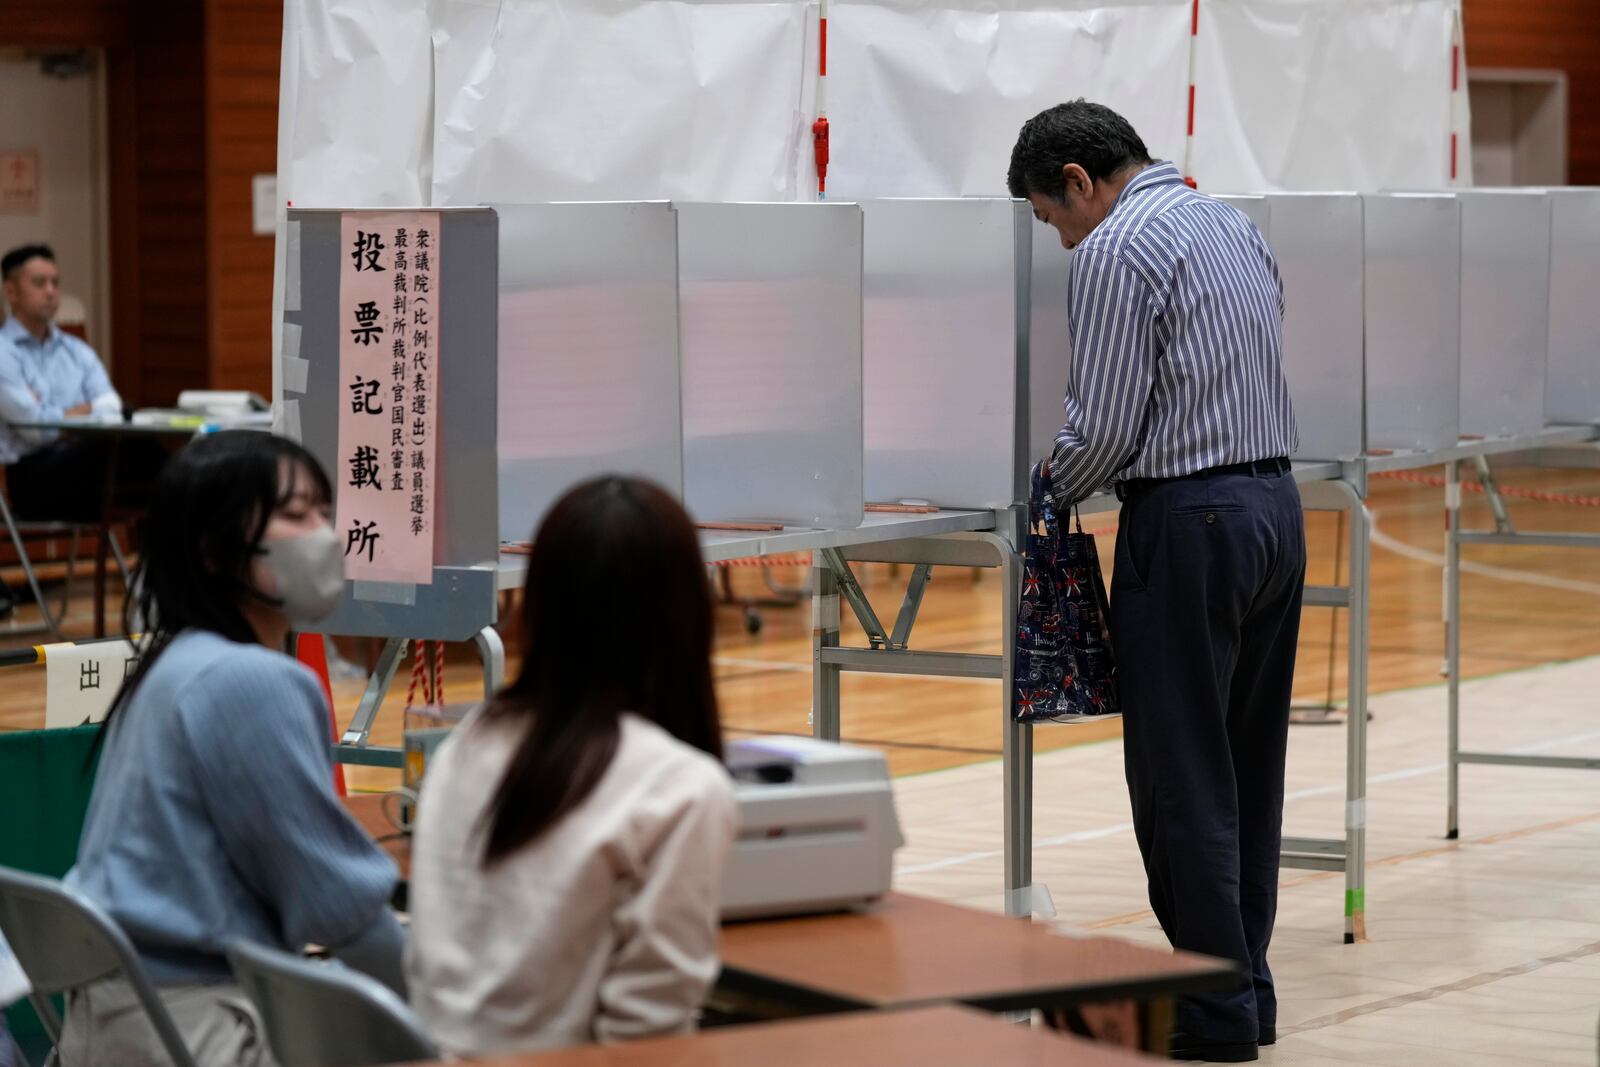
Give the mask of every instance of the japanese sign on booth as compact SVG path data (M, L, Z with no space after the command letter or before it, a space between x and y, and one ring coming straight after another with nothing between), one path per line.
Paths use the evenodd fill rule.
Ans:
M342 215L339 308L339 412L336 523L345 548L346 576L352 580L430 584L434 554L435 459L439 320L439 217L437 213L373 212Z

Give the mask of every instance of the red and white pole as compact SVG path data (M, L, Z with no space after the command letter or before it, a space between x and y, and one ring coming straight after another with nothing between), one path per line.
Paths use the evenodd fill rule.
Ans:
M1193 176L1193 168L1196 97L1195 81L1197 60L1197 43L1199 23L1199 8L1200 0L1192 0L1191 19L1191 33L1189 45L1189 77L1187 111L1187 129L1184 161L1182 171L1185 183L1192 188L1196 188L1196 182Z
M819 67L816 88L816 118L812 126L814 156L817 178L817 197L819 201L826 199L826 176L829 159L829 124L826 115L827 32L828 24L828 0L819 0Z
M1447 181L1450 186L1459 186L1468 184L1463 175L1466 168L1461 157L1462 132L1469 126L1463 58L1463 37L1460 17L1458 12L1454 18L1452 30L1450 64L1450 124Z

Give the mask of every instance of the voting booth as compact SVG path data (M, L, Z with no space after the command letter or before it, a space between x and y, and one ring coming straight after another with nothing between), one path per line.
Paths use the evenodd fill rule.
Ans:
M1600 337L1600 299L1596 298L1596 279L1600 277L1600 188L1547 189L1551 202L1551 237L1546 416L1551 423L1600 423L1600 356L1595 338Z
M644 477L681 499L683 493L682 384L679 342L678 219L672 204L658 203L565 203L495 206L499 224L499 302L496 412L501 541L528 540L550 506L573 485L605 471Z
M685 501L692 515L704 521L753 520L814 527L854 527L863 518L862 443L862 212L856 204L678 204L684 409L683 421Z
M1363 197L1365 257L1365 311L1367 446L1371 449L1423 452L1456 444L1460 436L1461 275L1461 208L1455 197L1439 194L1376 194Z
M499 542L496 411L498 241L496 216L490 208L370 212L298 209L290 213L287 233L291 272L283 324L299 351L286 357L283 431L305 444L335 482L334 525L346 547L347 592L323 629L333 634L469 640L496 620L495 569Z
M1025 499L1025 479L1033 454L1027 428L1030 406L1028 329L1034 219L1026 202L1003 199L876 200L863 202L866 223L863 326L866 494L874 503L910 502L956 508L996 509Z

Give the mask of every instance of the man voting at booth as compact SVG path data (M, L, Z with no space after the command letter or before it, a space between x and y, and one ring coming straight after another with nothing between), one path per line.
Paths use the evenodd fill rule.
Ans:
M1283 295L1275 261L1260 233L1239 210L1191 190L1173 164L1153 161L1128 121L1104 107L1081 100L1051 108L1024 124L1012 154L1007 184L1074 252L1066 300L1073 347L1064 419L1046 464L1053 493L1063 508L1111 482L1123 504L1115 551L1110 626L1124 717L1126 774L1152 908L1173 946L1239 961L1244 975L1235 990L1180 1001L1172 1043L1176 1058L1231 1062L1256 1060L1258 1047L1275 1041L1276 1003L1267 954L1276 908L1287 725L1305 566L1303 515L1287 457L1296 445L1295 421L1281 362Z

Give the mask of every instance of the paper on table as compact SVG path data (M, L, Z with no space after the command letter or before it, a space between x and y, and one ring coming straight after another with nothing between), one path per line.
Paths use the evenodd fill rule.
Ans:
M80 643L62 643L43 646L46 669L46 695L45 728L73 727L103 721L121 684L137 663L137 651L127 639Z
M337 401L339 414L336 523L345 540L346 576L353 581L431 584L434 553L435 459L439 317L439 213L386 211L343 214L341 223L340 354Z

